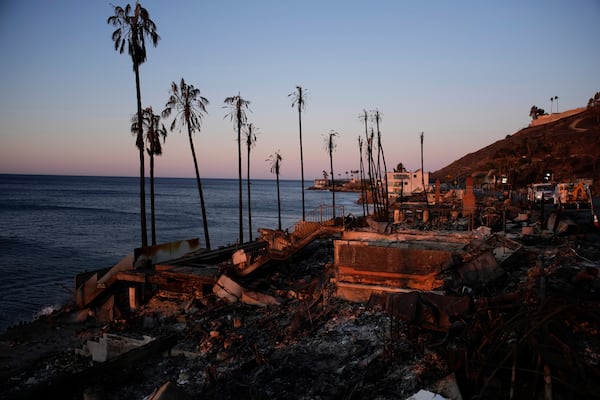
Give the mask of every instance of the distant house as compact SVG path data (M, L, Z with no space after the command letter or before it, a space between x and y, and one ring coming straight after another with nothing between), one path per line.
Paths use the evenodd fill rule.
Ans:
M429 183L429 172L424 172L420 169L413 172L408 171L403 168L399 168L391 172L387 172L388 190L388 196L390 197L407 196L424 191L423 182L425 183L425 189L428 189Z
M314 182L312 188L315 189L327 189L331 187L332 180L328 179L324 179L320 178L321 179L314 179ZM335 179L334 182L335 186L338 187L342 186L348 183L353 182L349 179Z
M328 187L329 187L329 180L320 178L321 179L314 179L313 187L316 189L324 189Z

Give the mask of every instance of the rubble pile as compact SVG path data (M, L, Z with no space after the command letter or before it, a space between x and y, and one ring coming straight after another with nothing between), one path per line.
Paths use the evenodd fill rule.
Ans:
M476 237L461 250L461 260L449 256L444 269L436 278L444 286L432 291L393 290L388 292L373 290L367 302L349 301L337 296L333 238L319 238L289 260L269 263L246 276L229 276L245 295L226 297L215 293L199 295L161 290L130 315L117 315L108 323L97 320L91 310L66 309L30 324L11 329L0 337L0 392L2 399L43 397L117 399L215 398L282 399L407 399L420 393L447 399L505 399L534 398L561 399L600 398L600 302L600 234L594 230L578 230L571 234L558 235L549 231L523 235L515 212L514 231ZM519 256L506 263L493 263L487 255L516 242ZM226 276L235 269L225 261L218 269ZM106 361L94 361L93 350L99 348ZM128 348L120 354L115 348Z

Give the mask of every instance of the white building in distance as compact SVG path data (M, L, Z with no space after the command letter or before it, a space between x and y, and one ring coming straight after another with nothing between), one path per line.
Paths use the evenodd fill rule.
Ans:
M424 172L420 169L413 172L408 171L402 167L400 163L397 168L392 172L387 172L388 197L391 198L410 196L415 193L420 193L424 191L423 182L424 182L426 190L429 186L429 172Z

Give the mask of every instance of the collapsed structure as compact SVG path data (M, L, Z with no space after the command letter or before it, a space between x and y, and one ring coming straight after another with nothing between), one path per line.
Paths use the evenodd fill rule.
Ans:
M599 305L600 246L589 245L599 236L592 224L564 223L568 215L534 210L492 196L476 198L471 188L462 198L437 194L434 203L405 203L393 211L393 221L380 222L350 215L333 219L321 211L319 217L298 222L291 231L260 229L260 238L255 242L208 251L199 247L199 240L187 240L138 250L113 267L77 275L75 301L84 318L115 329L89 339L78 355L96 360L95 374L109 374L133 356L139 366L140 355L169 349L169 366L178 356L186 360L177 378L165 379L149 399L158 399L174 389L195 396L291 398L295 397L348 398L407 398L421 389L449 398L519 398L543 395L547 398L594 398L600 391L595 378L600 376ZM124 326L135 326L140 338L128 338ZM51 387L62 393L68 389L57 384ZM196 371L196 379L189 379L190 371ZM334 215L346 215L340 208Z

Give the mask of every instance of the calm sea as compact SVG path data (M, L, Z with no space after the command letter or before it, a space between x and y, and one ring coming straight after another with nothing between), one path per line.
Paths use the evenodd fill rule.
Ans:
M0 332L19 321L29 321L64 304L72 295L75 275L85 271L111 266L140 245L138 179L131 177L95 177L0 174ZM204 244L200 204L195 179L181 178L156 178L155 190L157 242L161 243L199 237ZM234 179L202 179L211 248L234 243L238 234L238 181ZM257 228L277 228L277 189L275 180L251 180L253 238L258 237ZM290 228L301 218L301 181L283 179L280 183L282 224L283 229ZM324 204L331 204L332 194L326 191L305 190L305 204L306 212ZM363 209L355 203L358 193L336 192L336 205L343 205L347 214L361 215ZM246 183L244 180L244 239L249 240ZM311 186L312 182L305 181L305 187Z

